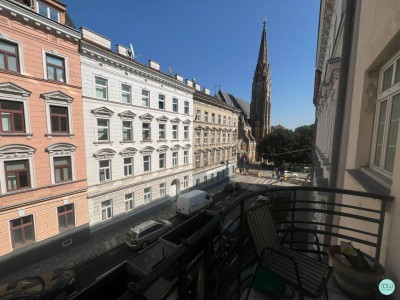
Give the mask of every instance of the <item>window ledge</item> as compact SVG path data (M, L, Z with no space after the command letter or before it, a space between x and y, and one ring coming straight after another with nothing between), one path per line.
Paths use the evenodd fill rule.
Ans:
M154 141L151 140L142 140L141 143L150 143Z
M2 132L1 134L0 132L0 138L3 137L11 136L16 137L16 136L21 137L26 137L27 139L31 139L33 135L32 133L6 133Z
M180 140L178 139L172 139L171 142L178 142Z
M165 139L161 139L157 140L157 142L167 142L167 140Z
M71 134L67 133L66 134L60 133L49 133L44 135L46 136L46 137L50 139L53 137L67 137L74 138L75 136L75 134Z
M380 174L374 170L370 168L361 168L360 170L350 169L346 170L364 189L368 192L376 194L389 195L392 183L391 179Z
M123 140L125 141L120 141L120 144L124 144L135 143L135 141L133 140Z
M102 144L101 145L107 144L110 145L114 144L113 143L113 141L96 141L92 143L96 145Z

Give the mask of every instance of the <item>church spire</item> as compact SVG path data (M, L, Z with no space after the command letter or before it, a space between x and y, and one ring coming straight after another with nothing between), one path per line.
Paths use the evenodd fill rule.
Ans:
M259 51L258 62L257 64L259 64L262 66L267 63L268 63L267 41L266 34L266 16L264 19L263 25L263 29L260 47Z

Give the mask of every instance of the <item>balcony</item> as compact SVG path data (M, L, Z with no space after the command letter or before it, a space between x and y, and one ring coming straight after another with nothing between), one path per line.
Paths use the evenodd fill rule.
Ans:
M146 260L147 273L141 276L136 273L127 279L123 289L115 299L153 299L156 292L158 299L243 299L249 286L253 269L257 262L256 255L246 225L246 211L253 205L267 205L254 200L260 195L269 195L274 201L268 204L277 230L282 235L290 225L306 229L298 234L292 232L283 243L292 249L313 256L321 253L324 261L329 262L327 251L330 245L340 244L340 240L350 241L364 252L378 260L381 256L382 239L386 207L393 197L348 190L293 186L295 187L276 187L254 192L247 192L219 212L206 211L183 224L171 232L185 232L185 235L173 238L173 247L162 246L163 259L152 264ZM332 275L328 287L329 299L351 299L336 288ZM253 289L249 299L269 299ZM309 232L319 236L319 251L314 239L308 238ZM373 294L371 299L378 299L378 295ZM79 296L73 299L85 299Z

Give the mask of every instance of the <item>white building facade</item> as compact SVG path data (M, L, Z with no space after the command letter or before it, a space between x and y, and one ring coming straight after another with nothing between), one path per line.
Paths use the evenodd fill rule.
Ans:
M178 194L192 186L192 141L193 121L193 87L183 82L183 78L177 75L173 78L161 72L158 64L152 61L146 66L136 62L131 57L130 50L118 44L115 53L111 48L111 41L82 27L83 40L81 46L82 79L84 110L85 142L87 164L90 225L94 230L126 217L139 210L147 209L159 203L174 200Z

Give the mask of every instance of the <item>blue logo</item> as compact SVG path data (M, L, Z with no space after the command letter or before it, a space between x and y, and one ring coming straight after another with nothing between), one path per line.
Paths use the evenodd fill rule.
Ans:
M379 284L379 291L384 295L390 295L394 292L395 288L395 285L393 281L389 279L383 279Z

